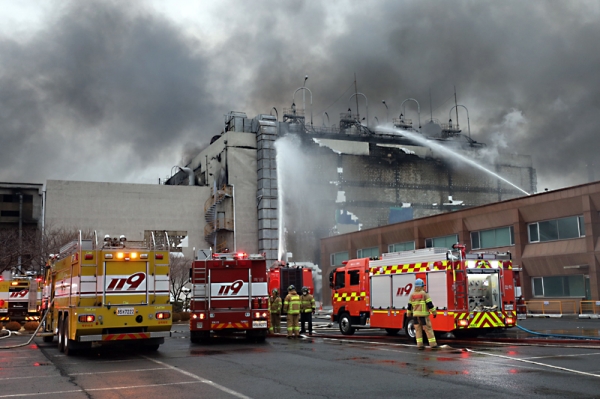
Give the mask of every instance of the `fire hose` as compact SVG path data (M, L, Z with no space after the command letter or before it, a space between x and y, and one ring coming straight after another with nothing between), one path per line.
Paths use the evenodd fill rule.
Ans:
M54 298L53 298L48 307L36 329L33 333L30 339L25 343L20 344L16 345L6 346L0 346L0 349L11 349L26 346L30 344L36 336L39 330L42 326L54 302ZM0 339L4 339L9 337L13 334L9 331L9 333L7 336L0 338Z
M560 334L554 334L542 333L529 330L519 325L515 326L530 334L546 337L552 337L563 338L576 339L595 340L593 341L600 340L600 338L598 338L587 336L568 335Z

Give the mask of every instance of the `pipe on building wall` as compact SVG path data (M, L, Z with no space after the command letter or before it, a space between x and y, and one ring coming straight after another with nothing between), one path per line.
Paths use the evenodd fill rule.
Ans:
M195 178L193 170L191 168L183 167L179 167L179 169L188 174L188 185L190 186L194 186L195 184Z

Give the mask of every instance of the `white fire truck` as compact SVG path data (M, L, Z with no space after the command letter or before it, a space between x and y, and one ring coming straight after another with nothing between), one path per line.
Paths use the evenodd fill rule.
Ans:
M41 293L40 285L41 277L31 276L14 276L8 271L0 276L0 322L7 323L11 321L22 322L35 321L39 321L40 317Z
M451 332L456 336L474 336L494 330L514 327L517 321L516 312L515 287L510 253L502 254L482 253L466 254L464 245L455 244L453 252L445 248L431 248L385 254L380 259L372 260L368 258L349 260L345 265L334 270L330 276L333 309L332 320L339 322L341 334L352 335L357 329L380 328L393 335L403 329L411 338L415 337L413 318L406 315L409 295L413 292L415 280L420 277L426 283L426 289L438 310L436 318L431 318L433 330L438 334Z
M204 254L204 260L196 260L192 263L191 278L193 288L190 306L191 312L190 323L191 343L206 342L211 336L211 332L218 335L223 335L244 332L249 340L265 341L268 330L269 308L267 281L267 265L264 255L248 255L242 252L230 253L212 253L208 251L198 251Z
M43 295L43 308L50 307L43 324L44 342L51 342L55 334L58 338L59 350L67 355L73 354L76 350L98 345L138 342L150 350L156 350L170 334L172 324L169 285L169 251L166 245L159 248L152 234L152 243L130 242L124 236L112 238L107 235L99 246L96 233L92 239L81 239L81 231L79 239L65 245L47 265Z

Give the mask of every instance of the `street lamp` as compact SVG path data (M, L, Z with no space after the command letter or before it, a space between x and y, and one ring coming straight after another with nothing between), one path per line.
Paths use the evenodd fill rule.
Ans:
M385 100L382 100L382 103L385 105L386 109L386 123L389 123L389 109L387 105Z
M276 118L278 121L278 112L276 108L274 107L271 109L274 110L276 113Z

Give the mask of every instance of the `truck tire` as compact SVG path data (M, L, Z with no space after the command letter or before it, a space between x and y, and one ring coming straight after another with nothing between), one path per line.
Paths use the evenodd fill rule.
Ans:
M404 331L405 329L405 333L412 341L416 342L416 334L414 324L415 326L415 321L413 317L411 317L406 320Z
M191 331L190 334L190 338L191 342L197 344L204 343L208 343L210 340L210 331Z
M267 330L247 330L246 333L246 338L247 340L256 342L260 343L265 342L267 334Z
M340 316L339 321L339 326L340 332L344 335L353 335L355 331L355 328L351 326L351 321L350 316L348 313L344 313Z
M77 342L69 339L69 328L68 315L66 316L63 322L63 341L64 349L63 351L66 356L72 356L76 354L77 350Z
M47 322L45 319L42 324L41 330L44 334L45 333L52 332L47 330ZM44 336L43 338L43 342L48 343L54 342L53 341L54 337L53 335L51 336Z
M390 328L386 328L387 335L393 336L398 334L398 333L400 329Z
M64 331L62 315L60 317L59 315L58 326L58 346L59 352L64 352Z

